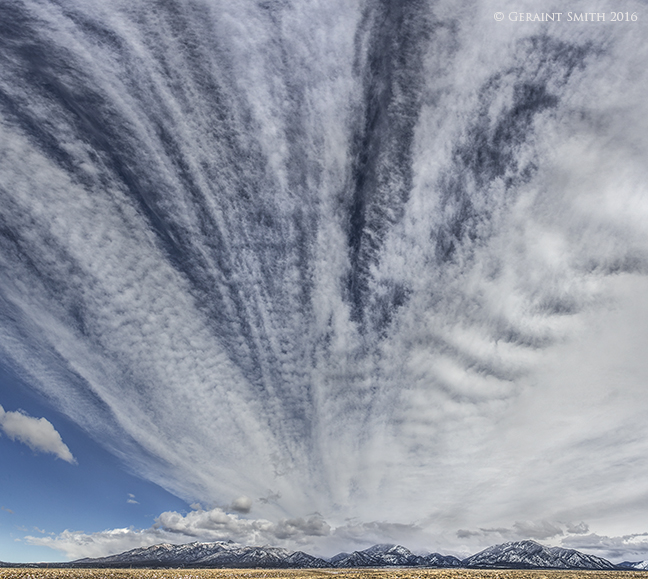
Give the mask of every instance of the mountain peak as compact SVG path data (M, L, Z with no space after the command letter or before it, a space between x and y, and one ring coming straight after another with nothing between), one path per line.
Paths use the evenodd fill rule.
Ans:
M401 545L379 544L350 554L340 553L327 561L300 551L290 551L284 548L268 546L246 546L230 542L192 543L182 545L162 544L132 550L116 555L95 559L82 559L65 565L74 567L169 567L256 568L322 568L326 567L345 568L371 567L510 568L527 569L538 568L571 569L617 569L615 565L604 559L573 550L556 547L547 547L533 540L525 540L504 543L490 547L462 561L454 557L435 553L423 556L416 555ZM641 569L642 563L625 563L621 568Z
M467 567L480 568L545 568L568 569L614 569L615 565L602 558L584 554L574 550L557 547L546 547L531 539L527 540L508 542L490 547L464 560L463 564Z

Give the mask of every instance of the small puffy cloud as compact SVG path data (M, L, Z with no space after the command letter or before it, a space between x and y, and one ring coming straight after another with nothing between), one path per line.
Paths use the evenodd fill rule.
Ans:
M76 460L67 446L62 440L61 436L50 422L44 418L34 418L22 412L5 411L0 404L0 428L10 439L19 441L27 445L33 450L39 452L52 453L63 460L72 464L76 464Z
M128 493L128 496L127 503L132 504L138 504L140 503L136 500L135 499L135 495L131 493Z
M10 514L14 514L14 511L10 509L5 507L6 506L2 506L1 505L0 510L2 510L9 513Z
M232 502L231 509L232 510L239 513L249 513L251 509L252 505L252 501L249 497L245 496L240 496Z

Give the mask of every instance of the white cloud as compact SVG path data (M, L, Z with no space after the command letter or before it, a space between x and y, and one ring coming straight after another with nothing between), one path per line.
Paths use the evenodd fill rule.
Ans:
M30 544L49 547L65 553L71 559L104 556L121 552L138 547L147 546L164 542L178 544L194 541L232 541L248 545L298 545L315 538L328 536L331 528L319 515L312 515L306 518L283 519L274 524L264 519L245 519L235 514L227 513L218 507L208 511L194 510L184 514L172 511L162 513L156 520L153 526L147 529L114 529L93 533L67 530L57 535L44 537L28 536L24 539Z
M59 100L31 77L19 51L9 59L1 87L20 114L3 109L1 150L0 355L23 369L33 385L139 473L195 504L220 505L258 518L248 520L217 510L162 514L159 529L108 533L105 544L167 533L286 540L363 541L362 537L409 537L420 548L457 548L498 535L556 538L571 531L555 521L591 521L592 531L606 537L642 531L648 512L641 483L648 475L646 282L648 256L647 121L644 19L625 27L495 22L491 3L409 3L417 11L401 25L430 25L409 34L360 3L316 0L283 4L271 14L251 1L182 9L191 43L170 33L178 15L123 3L70 0L80 19L38 2L24 0L36 19L35 41L66 57L57 86L72 92ZM395 67L384 95L372 75L376 64ZM69 103L89 90L93 114L70 113ZM395 60L400 38L411 40L407 59ZM106 28L116 43L97 41L89 31ZM43 130L42 141L20 123ZM519 9L507 0L495 10ZM367 155L366 173L355 174Z
M76 460L59 434L50 422L44 418L33 418L20 411L11 411L7 412L0 405L0 429L10 438L26 444L34 451L54 454L59 458L69 463L76 464Z
M153 529L143 530L135 530L131 528L113 529L91 534L87 534L79 531L72 531L66 530L57 535L41 537L28 535L24 538L29 544L48 547L60 551L72 560L89 557L99 557L118 553L140 547L146 547L157 543L169 542L170 537L166 534ZM185 542L181 537L179 543Z
M636 561L641 561L648 560L648 533L639 533L621 536L603 536L593 533L582 536L574 536L563 539L562 546L579 550L598 555L618 563L625 560Z
M253 502L250 498L245 496L241 496L234 500L230 506L230 510L241 513L249 513L252 507Z
M100 557L161 543L182 544L197 541L232 541L239 544L280 546L293 550L302 550L315 555L324 556L364 549L374 544L385 543L400 544L418 553L438 552L464 557L475 553L488 546L507 541L534 539L549 546L562 546L609 558L617 562L623 559L648 557L648 534L642 533L620 537L607 537L588 532L590 527L583 522L518 521L508 527L468 529L457 530L455 538L433 533L418 524L404 524L375 521L371 522L348 521L334 529L317 513L304 518L282 519L274 523L264 519L250 519L216 508L206 511L198 507L188 513L166 512L157 517L153 526L147 529L122 528L90 533L67 530L56 535L51 532L45 536L26 536L25 540L30 544L48 547L64 553L68 558Z

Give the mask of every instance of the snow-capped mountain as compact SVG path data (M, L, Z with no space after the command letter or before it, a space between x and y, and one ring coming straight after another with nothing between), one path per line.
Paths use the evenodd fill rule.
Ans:
M463 565L461 560L456 557L449 555L442 555L438 553L434 553L421 557L424 559L426 567L437 567L441 568L456 567L462 567Z
M196 542L182 545L166 544L161 544L143 548L137 548L120 554L99 558L87 558L74 561L75 564L82 565L89 564L101 566L124 565L140 566L141 565L156 564L173 566L180 562L184 564L192 564L217 553L231 549L236 544L225 542L213 542L207 543Z
M357 551L351 554L343 553L337 555L328 561L336 567L342 568L353 567L411 566L438 567L461 567L461 561L455 557L442 555L435 553L424 556L416 555L404 547L390 544L380 544L361 551Z
M300 551L292 552L282 548L246 546L230 542L220 542L206 543L196 542L183 545L162 544L146 548L137 548L124 553L101 558L76 560L69 565L80 567L202 567L233 568L273 568L376 567L395 566L454 567L461 566L461 561L457 558L436 553L424 556L416 555L404 547L397 545L376 545L364 550L351 553L340 553L327 561Z
M510 542L490 547L462 561L463 566L475 568L543 568L570 569L614 569L618 567L603 558L585 554L575 550L556 547L546 547L530 540L515 542Z
M124 566L143 567L235 567L288 568L309 568L330 567L328 562L299 551L293 552L281 548L269 547L252 547L229 542L216 542L206 543L197 542L183 545L162 544L146 548L140 548L103 558L83 559L72 562L76 566L91 567L120 567Z
M199 561L200 566L219 567L240 567L247 568L252 567L275 568L314 568L331 567L328 562L300 551L292 552L282 548L268 547L240 547L218 552Z
M635 562L625 561L617 565L618 568L632 570L648 570L648 559L643 561Z
M586 569L594 570L607 569L646 569L646 563L625 563L621 566L616 566L607 560L570 549L543 546L531 540L496 545L461 561L455 557L435 553L423 556L414 554L401 545L383 544L350 553L341 553L327 560L299 551L292 552L282 548L266 546L246 546L230 542L194 543L182 545L163 544L145 548L134 549L124 553L96 559L82 559L60 566L81 567L203 567L226 568L327 568L387 567L396 566L408 567L529 568Z
M412 553L404 547L398 545L388 544L380 544L371 547L362 551L357 551L343 557L337 556L330 560L337 567L344 568L353 567L405 566L418 566L423 564L423 558Z

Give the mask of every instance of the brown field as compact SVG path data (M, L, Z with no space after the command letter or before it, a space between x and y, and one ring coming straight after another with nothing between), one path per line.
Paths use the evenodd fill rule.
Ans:
M546 570L477 570L455 569L358 569L318 570L216 569L52 569L6 568L0 570L0 579L235 579L430 579L574 579L578 578L597 579L648 579L648 573L639 571L568 571Z

